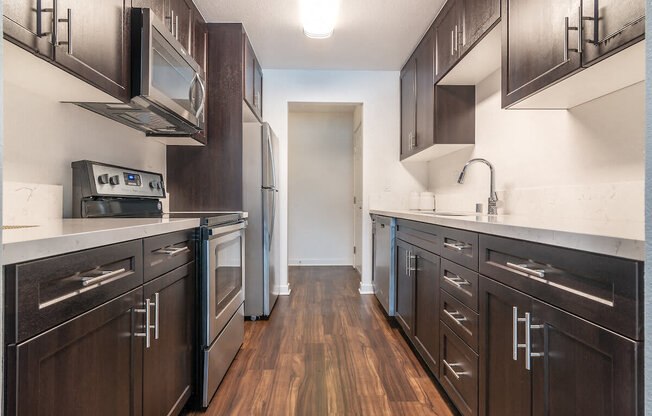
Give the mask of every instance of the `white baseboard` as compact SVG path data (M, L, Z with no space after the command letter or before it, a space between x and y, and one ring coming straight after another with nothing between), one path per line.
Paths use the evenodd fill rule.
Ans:
M361 282L360 284L359 293L363 295L375 294L374 293L374 289L372 284L368 283L363 283Z
M348 258L344 258L324 259L325 258L317 259L307 259L304 258L300 259L288 259L288 266L352 266L352 259Z
M277 289L280 296L289 296L291 292L290 286L289 283L287 284L278 286Z

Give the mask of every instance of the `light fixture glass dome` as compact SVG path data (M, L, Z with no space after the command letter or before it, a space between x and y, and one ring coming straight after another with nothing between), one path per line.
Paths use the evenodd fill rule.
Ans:
M327 38L332 35L337 16L338 6L338 0L302 0L301 5L302 20L304 33L307 37L319 39Z

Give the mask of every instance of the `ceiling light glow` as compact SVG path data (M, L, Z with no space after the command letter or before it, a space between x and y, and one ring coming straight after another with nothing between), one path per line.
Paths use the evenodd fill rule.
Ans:
M309 37L319 39L331 37L334 28L338 10L338 0L302 0L301 5L302 21L305 35Z

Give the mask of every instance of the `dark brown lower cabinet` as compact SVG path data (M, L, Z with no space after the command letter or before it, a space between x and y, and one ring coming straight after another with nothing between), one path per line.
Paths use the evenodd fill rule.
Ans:
M194 309L194 263L188 263L144 285L143 289L145 299L149 299L155 306L151 308L150 324L155 326L151 329L150 347L144 347L143 366L143 412L145 416L175 415L179 413L192 393L192 384Z
M564 415L611 416L644 414L638 403L642 403L642 344L602 328L585 320L537 300L533 300L532 325L542 326L531 330L533 353L544 354L539 357L533 357L531 362L533 415Z
M531 312L531 298L513 289L481 276L479 288L480 311L479 348L480 363L479 374L479 398L480 414L488 416L531 415L532 409L531 390L532 392L531 373L524 366L524 352L521 348L517 353L518 360L514 360L513 323L514 306L520 316ZM518 335L518 343L523 344L526 336L521 323Z
M396 276L396 317L399 323L408 336L412 335L414 319L414 282L411 276L411 268L412 262L410 256L411 245L401 240L397 240L396 247L396 261L397 265Z
M642 393L641 344L554 307L485 277L481 277L480 286L480 410L482 415L600 415L609 416L642 414L641 402Z
M23 343L7 347L7 415L96 415L100 416L127 415L142 415L142 376L143 338L133 335L142 331L143 315L134 311L142 306L142 290L138 288L87 312Z
M439 374L439 327L437 323L439 318L439 277L440 257L425 250L414 247L412 250L414 282L414 307L415 311L414 318L414 340L415 346L435 376Z

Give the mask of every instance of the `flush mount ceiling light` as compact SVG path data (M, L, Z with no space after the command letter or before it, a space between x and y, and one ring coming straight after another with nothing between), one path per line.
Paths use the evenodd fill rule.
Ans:
M301 7L302 21L305 35L310 38L323 39L331 36L334 28L338 9L338 0L301 0Z

